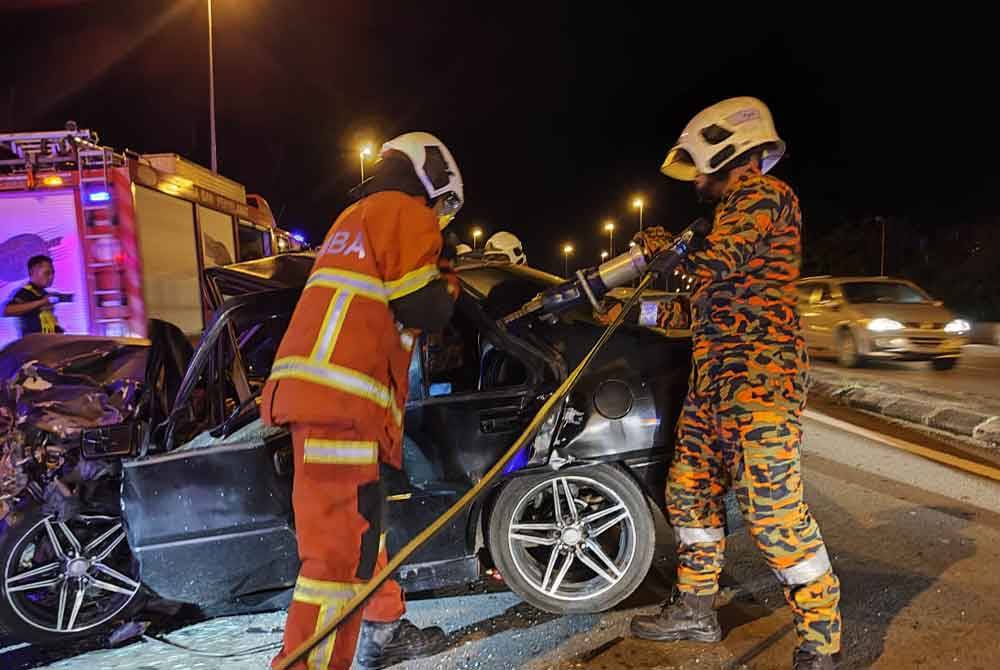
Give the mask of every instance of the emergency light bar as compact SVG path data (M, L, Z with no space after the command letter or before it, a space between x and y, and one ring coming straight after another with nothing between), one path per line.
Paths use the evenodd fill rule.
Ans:
M101 202L109 202L111 199L111 194L107 191L102 190L100 191L95 191L88 194L88 198L90 202L94 203Z

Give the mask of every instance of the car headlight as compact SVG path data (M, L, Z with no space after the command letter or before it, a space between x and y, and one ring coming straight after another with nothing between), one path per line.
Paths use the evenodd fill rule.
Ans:
M946 333L956 335L963 335L969 333L971 330L971 325L967 320L961 319L954 319L946 324L944 328Z
M895 320L886 318L874 318L867 325L867 329L876 332L886 332L890 331L901 330L904 328L903 324Z

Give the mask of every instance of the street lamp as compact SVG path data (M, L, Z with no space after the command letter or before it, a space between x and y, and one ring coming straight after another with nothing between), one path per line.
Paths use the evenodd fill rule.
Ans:
M568 269L568 260L569 256L574 252L574 248L571 244L567 244L563 246L564 262L564 276L568 277L569 274Z
M360 159L361 177L361 182L365 181L365 159L372 155L372 149L370 145L365 145L359 152Z
M607 259L609 254L608 253L607 251L602 251L600 256L602 262L606 260Z
M614 247L613 236L615 228L614 222L609 220L605 223L604 230L609 233L609 253L612 257L614 254Z
M212 20L212 0L207 0L208 18L208 46L209 56L210 86L210 137L211 159L211 168L213 173L218 173L216 132L215 97L214 66L214 56Z
M475 249L477 245L478 237L482 236L483 232L480 228L476 228L472 230L473 244L473 249Z
M639 232L642 232L643 228L643 223L644 201L641 197L636 197L633 201L633 207L639 209Z

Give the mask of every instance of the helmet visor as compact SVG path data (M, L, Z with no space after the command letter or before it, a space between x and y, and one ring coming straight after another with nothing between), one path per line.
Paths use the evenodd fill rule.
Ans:
M442 230L449 225L452 220L462 206L462 202L455 193L449 192L442 195L435 200L433 207L434 212L438 216L439 226Z
M698 171L690 154L687 150L679 147L674 147L668 154L661 167L660 171L668 177L682 181L694 181L698 174Z

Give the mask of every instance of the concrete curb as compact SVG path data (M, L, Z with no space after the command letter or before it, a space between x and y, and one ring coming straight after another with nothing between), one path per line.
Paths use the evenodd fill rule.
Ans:
M968 400L959 397L931 400L913 391L880 388L876 385L839 377L827 371L812 370L810 374L809 393L845 406L878 414L902 421L932 428L973 440L981 446L989 448L1000 448L1000 416L970 408Z

